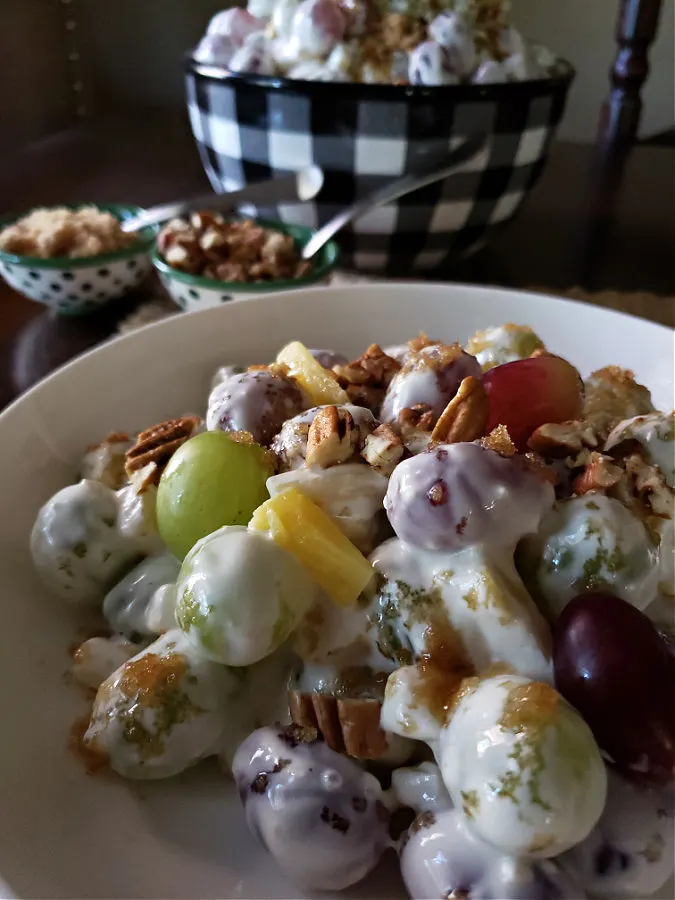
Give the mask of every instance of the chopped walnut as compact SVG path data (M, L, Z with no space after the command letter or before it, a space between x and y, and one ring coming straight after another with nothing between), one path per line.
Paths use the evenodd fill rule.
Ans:
M316 415L309 428L307 441L306 462L307 466L318 466L326 468L349 460L357 452L360 436L360 431L348 410L339 409L335 406L328 406L321 409Z
M550 423L539 427L529 438L528 445L532 450L544 457L555 459L562 459L575 456L585 450L592 450L598 447L599 441L592 427L583 422L577 421L558 424Z
M382 403L386 389L394 375L399 371L400 365L396 360L389 356L376 344L371 344L365 352L357 359L346 365L335 365L333 370L341 387L346 391L351 402L356 405L364 406L374 412L378 411Z
M417 430L432 432L435 418L432 407L427 404L420 403L408 408L402 409L398 416L398 422L401 427L413 428Z
M635 453L616 462L623 468L623 477L610 489L610 494L620 501L628 508L643 518L655 517L659 519L669 519L675 516L675 492L668 486L660 470L646 461L641 453Z
M404 454L404 446L402 441L390 425L382 424L366 437L365 445L361 453L366 462L382 475L389 477Z
M344 366L337 365L332 368L341 385L345 388L350 385L367 385L371 387L386 388L395 374L399 371L400 365L396 360L389 356L376 344L371 344L365 352L357 359Z
M606 492L617 484L621 479L623 472L619 466L613 464L609 458L597 452L592 452L590 461L583 471L573 482L573 493L580 495L591 492Z

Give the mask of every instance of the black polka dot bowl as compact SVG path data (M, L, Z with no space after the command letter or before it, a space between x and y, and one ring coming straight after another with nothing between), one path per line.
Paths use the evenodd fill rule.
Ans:
M186 62L187 105L192 128L205 171L215 192L229 191L314 164L324 170L323 188L311 202L270 205L258 203L250 213L318 229L337 213L399 177L444 164L445 155L468 137L484 137L481 151L457 167L450 176L370 212L351 223L337 235L345 267L392 276L404 276L438 268L481 248L512 220L544 170L575 70L561 58L549 77L503 84L426 86L305 81L248 73L236 73L189 58Z
M338 263L339 249L335 241L329 241L314 257L310 271L304 276L289 280L279 280L254 283L221 281L206 277L185 273L170 266L163 257L156 245L152 252L151 258L162 284L178 306L185 311L193 311L216 306L232 300L254 299L263 295L298 289L326 281ZM260 225L292 236L298 251L306 244L314 233L312 229L264 219L255 219Z
M95 311L105 304L120 297L138 287L147 277L152 269L150 254L158 230L152 226L139 232L137 241L126 249L94 256L78 258L59 257L47 259L16 255L0 251L0 276L17 292L32 300L50 307L62 315L81 315ZM112 214L121 221L131 218L143 211L141 207L117 204L95 204L99 209ZM0 221L0 229L23 217L25 213Z

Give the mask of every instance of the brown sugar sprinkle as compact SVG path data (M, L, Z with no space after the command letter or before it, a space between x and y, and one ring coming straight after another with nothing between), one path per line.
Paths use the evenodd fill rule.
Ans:
M425 650L417 664L419 681L415 689L415 699L428 710L441 723L446 722L455 705L457 696L464 680L475 675L475 668L469 657L460 634L452 625L447 617L439 615L427 627L424 634Z
M412 339L408 343L409 352L418 352L426 347L438 344L439 342L429 338L427 334L421 331L417 337Z
M87 773L93 775L109 767L109 756L98 747L94 741L84 742L84 736L90 724L90 715L86 715L76 719L71 726L68 741L69 749L84 763Z
M539 731L553 723L557 717L560 697L556 691L547 684L540 682L533 682L523 685L518 685L510 690L505 703L503 713L498 724L505 729L517 732L524 731Z
M507 428L503 425L499 425L480 441L486 449L491 449L500 455L506 457L514 457L517 453L517 449L511 439Z
M143 700L144 704L148 706L158 706L162 704L166 692L176 688L180 680L187 670L187 662L183 655L176 653L172 653L162 656L152 653L145 653L140 657L125 664L118 686L122 693L129 699L136 697Z

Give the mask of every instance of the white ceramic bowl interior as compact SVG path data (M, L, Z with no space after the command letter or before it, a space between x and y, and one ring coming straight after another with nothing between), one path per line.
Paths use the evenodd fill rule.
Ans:
M542 296L472 287L404 284L324 288L261 298L255 303L233 303L192 316L178 316L107 343L43 381L0 416L0 577L2 612L0 655L2 746L0 754L0 876L6 883L6 894L37 898L295 898L307 896L286 880L248 832L235 791L214 765L206 764L167 782L131 783L111 777L89 777L68 748L68 726L86 708L82 697L64 681L70 643L77 638L78 626L45 591L34 574L28 552L28 536L38 508L54 492L74 478L85 446L113 430L139 428L186 411L203 412L212 371L220 364L266 362L291 338L357 355L370 342L399 343L421 331L461 342L479 327L509 321L531 324L553 350L573 360L584 373L613 362L629 367L652 389L656 403L667 408L673 401L673 336L666 328L592 307ZM394 864L384 864L368 880L347 893L347 897L390 898L405 896ZM674 897L670 884L660 896Z

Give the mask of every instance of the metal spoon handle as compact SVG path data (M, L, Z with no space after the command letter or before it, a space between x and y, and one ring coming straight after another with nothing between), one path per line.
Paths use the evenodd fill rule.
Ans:
M219 210L232 210L244 203L253 203L271 206L279 204L310 200L318 193L323 184L323 171L314 165L299 171L273 179L255 183L238 190L220 194L210 193L180 201L156 206L149 208L142 213L122 223L122 231L129 233L200 209Z
M342 228L350 222L379 207L390 203L404 195L441 180L451 175L457 166L477 155L486 143L487 135L468 137L463 143L449 152L443 159L443 167L434 169L425 173L412 173L395 180L358 201L354 205L339 213L315 233L302 250L302 259L309 260Z

